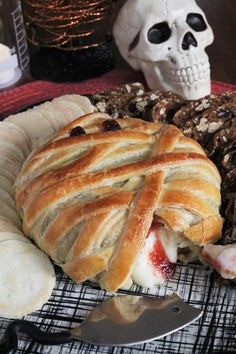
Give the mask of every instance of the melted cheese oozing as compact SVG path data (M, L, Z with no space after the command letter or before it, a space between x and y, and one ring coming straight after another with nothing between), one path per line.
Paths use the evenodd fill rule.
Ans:
M221 245L216 245L208 244L210 245L205 245L202 252L202 256L209 262L211 263L211 264L222 277L226 279L232 279L236 278L236 244L231 244L223 246Z
M160 224L154 223L150 229L145 242L144 246L141 250L137 259L135 263L131 277L132 277L133 282L143 287L150 288L155 286L164 284L167 280L173 276L175 271L175 264L177 260L177 250L178 244L177 240L176 233L167 230L162 226Z

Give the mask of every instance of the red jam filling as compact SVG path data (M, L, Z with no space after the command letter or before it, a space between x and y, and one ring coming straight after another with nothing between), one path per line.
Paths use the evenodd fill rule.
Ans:
M152 231L153 232L154 232L156 237L156 241L154 245L153 249L149 254L149 258L156 271L162 274L163 277L167 280L168 280L174 276L176 270L176 266L175 264L170 262L167 256L164 248L158 234L162 226L161 224L154 222L151 227L147 235L147 239Z
M160 230L163 226L162 224L155 221L154 221L151 226L147 234L146 238L148 238L150 235L150 233L155 232L155 233L157 237Z

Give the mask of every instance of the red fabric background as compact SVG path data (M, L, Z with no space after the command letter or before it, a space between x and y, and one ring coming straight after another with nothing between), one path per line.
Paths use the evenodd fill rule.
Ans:
M5 118L9 115L20 111L27 107L32 106L36 104L62 95L75 93L80 94L90 94L122 85L126 83L137 82L145 82L142 74L131 70L114 70L99 77L78 83L61 83L61 84L44 81L35 81L0 93L0 120ZM229 90L236 90L236 86L234 85L212 81L212 92L223 92Z

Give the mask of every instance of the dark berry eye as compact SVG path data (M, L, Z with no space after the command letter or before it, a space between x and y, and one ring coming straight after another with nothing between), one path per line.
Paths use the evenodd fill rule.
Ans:
M201 14L193 13L189 13L186 20L187 24L194 30L198 32L206 30L207 26L205 21L202 15Z
M116 120L112 120L112 119L110 120L105 120L103 123L103 127L105 131L113 131L120 130L121 128L119 124Z
M85 135L86 133L86 132L82 127L78 126L76 127L74 127L70 132L70 136L76 136Z
M156 24L148 30L148 39L151 43L158 44L166 41L170 38L171 34L171 31L169 27L167 22L164 22Z

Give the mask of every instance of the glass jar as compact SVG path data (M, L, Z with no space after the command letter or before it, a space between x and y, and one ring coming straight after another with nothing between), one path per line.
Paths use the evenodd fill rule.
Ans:
M110 33L112 20L114 12L114 0L55 0L51 1L35 0L22 0L22 4L30 53L30 73L33 78L58 82L78 82L89 78L98 76L110 70L114 67L114 56Z
M28 74L29 63L29 59L27 43L22 12L20 0L0 0L0 90L6 88L15 84L22 83Z

